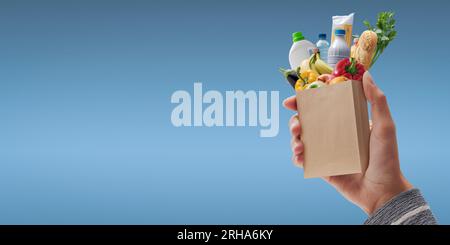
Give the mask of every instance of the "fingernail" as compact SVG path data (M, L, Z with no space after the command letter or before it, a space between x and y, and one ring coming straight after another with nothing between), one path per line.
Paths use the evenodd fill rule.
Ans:
M290 99L292 98L290 97L286 98L285 98L282 103L285 104L286 104L286 102Z

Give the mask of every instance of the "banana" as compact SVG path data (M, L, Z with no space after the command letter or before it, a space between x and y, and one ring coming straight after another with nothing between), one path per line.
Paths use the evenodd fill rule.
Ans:
M316 65L317 64L312 64L310 65L311 69L312 70L318 74L320 75L321 74L318 69Z
M330 67L327 63L320 59L320 55L316 53L312 55L309 60L309 65L311 68L311 69L315 71L319 74L331 74L333 71L332 67Z
M318 53L314 53L310 58L306 59L301 62L300 69L301 71L312 70L320 75L323 74L330 74L333 72L333 68L328 65L327 63L320 59L320 55Z
M313 54L312 54L308 60L308 65L310 68L312 70L318 74L320 74L315 65L316 59L316 53L315 53Z
M333 71L332 67L331 67L326 63L322 60L321 59L317 59L314 65L315 65L315 67L319 73L320 74L331 74Z

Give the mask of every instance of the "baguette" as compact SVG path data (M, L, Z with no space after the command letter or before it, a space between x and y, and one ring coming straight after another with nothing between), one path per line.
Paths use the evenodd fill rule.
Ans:
M367 30L363 32L359 38L358 43L356 47L355 53L355 57L356 61L363 65L366 70L369 70L371 63L373 57L376 50L378 38L376 33L372 31L368 30Z

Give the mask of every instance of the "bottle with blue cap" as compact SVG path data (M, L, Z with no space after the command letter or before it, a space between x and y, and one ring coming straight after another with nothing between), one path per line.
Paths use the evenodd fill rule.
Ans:
M320 57L323 61L327 62L328 54L328 50L330 46L329 42L326 39L326 35L325 33L321 33L320 35L319 33L319 39L316 45L320 52Z
M330 47L328 51L328 63L333 69L337 63L341 60L347 58L349 58L350 54L350 48L349 48L345 39L345 30L341 29L335 29L335 38Z

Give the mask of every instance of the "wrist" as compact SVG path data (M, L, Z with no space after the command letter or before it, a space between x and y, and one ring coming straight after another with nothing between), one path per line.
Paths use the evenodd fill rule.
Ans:
M392 185L396 187L388 191L387 191L376 200L366 212L367 212L369 216L373 215L377 210L401 193L412 189L413 185L408 182L403 176L401 176L400 181L394 185Z

